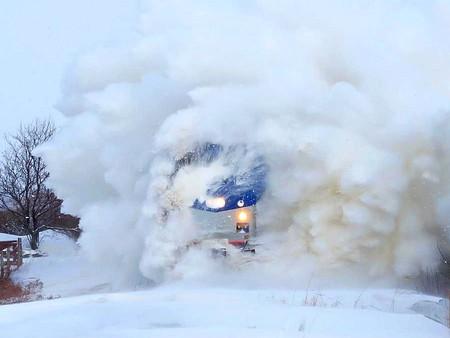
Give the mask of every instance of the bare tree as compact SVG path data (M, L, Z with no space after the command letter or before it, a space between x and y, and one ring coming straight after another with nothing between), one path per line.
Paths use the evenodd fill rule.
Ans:
M39 245L39 233L52 227L59 216L62 201L58 199L52 190L46 187L45 183L49 176L46 165L41 157L35 155L33 151L40 145L52 138L56 130L54 124L49 120L42 121L37 120L28 125L20 127L16 135L5 136L8 147L2 154L0 161L0 208L6 211L10 222L9 227L14 229L18 233L26 234L32 249L37 249Z

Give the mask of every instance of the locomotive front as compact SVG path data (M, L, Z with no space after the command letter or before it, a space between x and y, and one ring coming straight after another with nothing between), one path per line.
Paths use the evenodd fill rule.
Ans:
M197 243L209 243L213 247L221 247L229 244L240 247L245 251L254 251L250 243L255 237L257 229L257 212L258 204L265 191L267 167L262 157L250 151L243 145L234 145L225 149L220 145L208 143L185 155L178 163L178 167L195 166L211 167L212 162L219 161L228 169L226 176L216 176L209 184L203 195L196 198L191 206L192 220L198 231L198 238Z

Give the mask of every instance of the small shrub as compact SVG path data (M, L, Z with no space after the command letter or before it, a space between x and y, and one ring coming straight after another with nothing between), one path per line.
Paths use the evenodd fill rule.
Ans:
M302 305L305 306L309 306L314 307L318 306L321 307L325 306L325 304L322 298L323 295L319 293L314 295L315 296L309 297L308 294L307 294L302 302Z
M41 291L43 286L42 282L38 279L19 284L13 282L8 278L0 278L0 305L24 302L28 302L42 299Z

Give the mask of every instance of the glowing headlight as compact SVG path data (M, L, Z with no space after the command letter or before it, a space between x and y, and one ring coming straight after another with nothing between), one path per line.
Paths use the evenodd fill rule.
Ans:
M218 197L216 198L211 198L206 200L206 205L208 208L215 209L223 208L224 207L226 203L224 198L222 197Z
M248 215L245 211L241 211L238 215L238 217L239 221L244 222L248 220Z

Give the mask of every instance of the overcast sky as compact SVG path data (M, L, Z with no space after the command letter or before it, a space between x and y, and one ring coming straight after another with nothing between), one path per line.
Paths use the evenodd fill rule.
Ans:
M65 1L43 0L2 0L0 4L0 41L1 45L0 62L0 94L1 112L0 135L15 132L21 122L27 123L34 119L52 116L57 123L61 123L63 119L54 107L60 96L60 87L63 76L73 59L78 55L104 45L119 44L137 34L135 28L138 17L138 0L73 0ZM5 145L2 137L0 141L0 149L3 150Z

